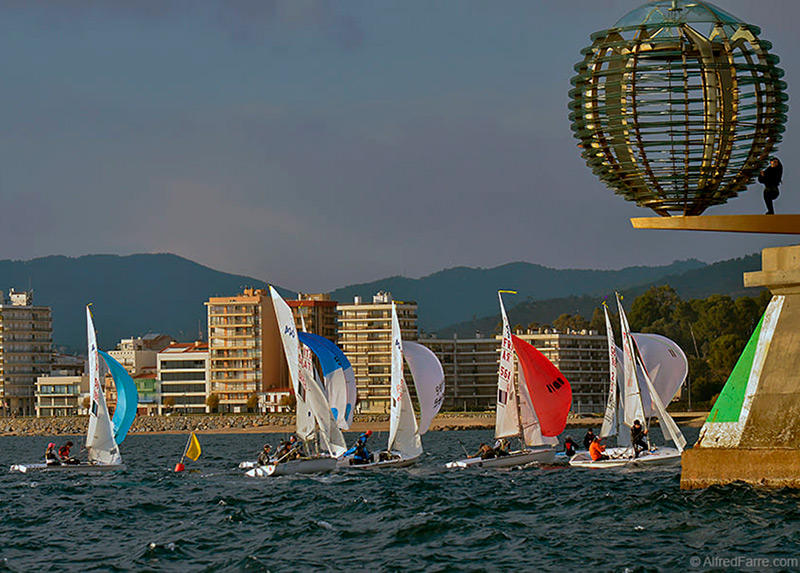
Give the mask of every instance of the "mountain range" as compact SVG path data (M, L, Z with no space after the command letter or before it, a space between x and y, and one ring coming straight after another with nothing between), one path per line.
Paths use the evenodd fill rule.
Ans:
M206 337L206 312L204 304L211 296L239 295L245 287L267 288L267 281L218 271L173 254L138 254L129 256L91 255L77 257L51 256L26 261L0 260L0 289L33 290L35 304L53 308L53 339L56 347L69 352L84 352L86 343L84 306L92 302L99 343L104 348L113 348L119 340L154 333L164 333L184 342ZM547 323L564 313L581 314L589 318L599 301L616 290L635 295L654 285L671 284L683 298L700 298L716 292L736 296L755 292L742 287L742 272L760 269L759 254L709 265L697 260L677 261L669 265L652 267L637 266L616 270L553 269L534 264L518 262L487 269L463 267L448 269L417 279L395 277L343 287L330 293L333 300L348 302L358 295L368 300L379 291L390 291L396 300L417 301L420 330L447 336L467 336L478 330L493 332L498 316L497 289L514 289L519 295L507 299L510 321L526 324L532 321ZM276 286L283 296L294 297L296 293Z

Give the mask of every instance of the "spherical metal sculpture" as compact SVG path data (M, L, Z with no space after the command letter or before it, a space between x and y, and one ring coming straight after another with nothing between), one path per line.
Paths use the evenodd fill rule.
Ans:
M744 189L766 162L782 136L787 110L783 72L777 65L779 58L769 52L772 44L758 38L760 30L706 2L687 0L656 0L628 13L612 28L591 35L592 45L581 52L585 58L576 65L570 93L570 118L574 135L581 143L582 155L595 174L618 194L661 215L699 215L710 206L722 204Z

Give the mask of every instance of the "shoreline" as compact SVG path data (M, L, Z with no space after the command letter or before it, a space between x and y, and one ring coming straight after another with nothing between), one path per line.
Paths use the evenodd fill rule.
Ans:
M128 435L167 435L186 434L193 431L199 434L257 434L292 433L295 427L293 415L221 414L199 415L143 416L136 418ZM0 418L0 436L78 436L86 433L87 417L27 418ZM495 424L495 412L457 413L439 413L431 423L430 431L476 430L480 429L491 430ZM363 415L356 415L348 432L389 431L389 415ZM707 416L708 412L670 412L679 426L701 427ZM589 428L600 428L603 418L599 416L570 417L567 421L566 429Z

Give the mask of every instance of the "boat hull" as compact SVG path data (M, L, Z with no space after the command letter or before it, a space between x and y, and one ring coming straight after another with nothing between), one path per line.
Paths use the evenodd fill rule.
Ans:
M356 470L365 470L389 468L394 468L407 467L416 464L421 456L419 455L410 457L394 452L393 453L396 457L386 460L380 460L366 464L349 464L349 460L346 465L338 466ZM380 455L377 453L376 457Z
M266 466L257 466L247 471L245 475L249 477L275 477L283 475L323 473L333 471L336 467L337 458L327 457L320 457L286 461L276 464L270 464Z
M126 464L90 464L86 463L76 464L48 465L44 463L33 463L31 464L15 464L10 467L9 471L22 473L33 472L55 472L78 473L105 473L103 472L126 470Z
M526 465L532 463L550 464L554 462L556 453L555 448L539 448L541 449L522 450L509 453L509 455L486 459L477 458L468 458L454 461L446 464L446 468L503 468Z
M622 467L642 468L678 466L681 461L681 452L675 448L660 448L640 453L639 457L634 459L630 448L611 448L606 451L610 459L593 461L587 452L578 452L570 461L571 467L579 467L599 469Z

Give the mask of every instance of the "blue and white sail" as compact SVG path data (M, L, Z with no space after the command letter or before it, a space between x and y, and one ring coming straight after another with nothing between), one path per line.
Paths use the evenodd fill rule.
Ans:
M97 341L90 308L86 306L87 326L89 390L91 402L85 447L88 453L88 458L91 463L106 465L121 465L122 461L117 443L114 438L111 422L100 381L100 368Z
M345 372L345 364L352 374L352 368L341 350L329 340L319 335L299 331L298 336L300 341L316 355L320 363L324 380L324 384L331 410L339 428L344 430L349 429L353 415L353 404L350 400L351 396L348 390L348 382ZM352 399L356 397L353 392ZM353 376L353 386L355 381Z
M333 419L329 404L321 386L314 380L313 369L309 360L302 356L295 324L291 309L274 288L270 285L270 292L289 371L297 402L296 419L297 433L302 440L308 441L318 432L322 443L333 457L338 457L347 449L341 432Z
M125 368L115 359L104 351L98 351L103 358L114 380L117 392L117 401L112 421L115 441L118 445L123 442L136 416L138 405L138 392L134 381Z

